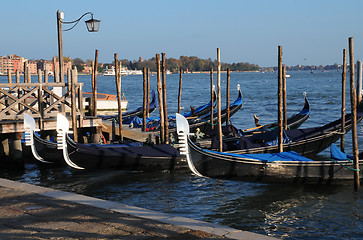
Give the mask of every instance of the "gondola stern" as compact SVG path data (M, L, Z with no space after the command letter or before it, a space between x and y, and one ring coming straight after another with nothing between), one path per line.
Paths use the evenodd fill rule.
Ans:
M69 156L67 144L67 135L72 132L70 131L69 130L69 123L67 118L63 115L59 113L57 115L57 144L58 142L57 148L61 150L62 150L64 161L71 167L77 169L84 170L84 168L77 165L78 164L73 163Z
M189 128L189 124L186 118L180 114L176 113L176 122L177 132L179 143L179 150L181 155L185 155L187 159L188 165L191 171L196 175L200 177L204 177L195 167L192 160L188 144L188 139L190 135L194 135L195 134L191 134Z
M310 115L310 104L307 97L307 93L305 92L303 93L304 97L305 104L303 108L303 111L307 113L306 114Z
M40 131L40 130L35 128L36 126L35 120L34 119L31 115L24 113L24 125L25 141L25 145L31 147L31 151L35 159L41 162L46 163L51 163L51 162L44 160L38 153L35 146L34 141L34 137L35 131Z

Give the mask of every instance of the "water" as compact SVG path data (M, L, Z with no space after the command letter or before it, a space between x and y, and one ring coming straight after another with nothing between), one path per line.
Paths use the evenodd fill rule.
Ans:
M267 184L204 178L200 178L187 171L170 173L166 172L156 173L146 173L119 171L79 171L66 168L55 169L28 163L23 171L1 170L0 177L7 178L110 200L145 208L223 225L285 239L361 239L363 235L363 192L354 193L353 186L323 186ZM340 117L341 93L341 73L332 72L290 72L291 77L287 79L288 117L303 108L303 93L306 92L312 108L311 118L301 127L311 127L324 124ZM237 97L236 85L240 83L244 98L244 104L241 110L234 115L231 120L239 128L248 128L254 126L253 114L257 114L262 124L277 120L277 73L231 73L231 102ZM190 105L198 106L209 101L209 74L184 74L183 82L182 105L187 112ZM127 76L122 78L122 90L129 101L129 109L134 109L142 105L142 76ZM177 111L178 75L167 75L168 108L170 114ZM114 77L106 77L98 76L98 92L116 94ZM85 83L84 90L90 92L90 76L79 76L79 81ZM351 154L351 133L346 135L346 151ZM363 144L362 124L358 125L358 143ZM225 83L226 75L222 73L222 95L225 95ZM151 89L156 90L156 76L151 76ZM347 111L350 111L349 102L349 85L347 82ZM327 150L318 155L329 158L329 151ZM0 77L1 82L6 82L6 77ZM222 106L226 102L223 97ZM153 115L158 116L157 110Z

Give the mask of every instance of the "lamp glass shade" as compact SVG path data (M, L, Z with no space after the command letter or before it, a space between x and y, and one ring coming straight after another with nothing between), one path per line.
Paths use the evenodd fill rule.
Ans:
M97 20L92 18L92 19L85 21L87 28L89 32L98 32L100 24L100 20Z

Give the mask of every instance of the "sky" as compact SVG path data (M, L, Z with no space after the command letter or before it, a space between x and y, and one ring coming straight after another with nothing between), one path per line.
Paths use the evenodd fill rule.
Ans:
M114 53L118 53L119 59L137 60L141 57L149 59L162 52L166 53L166 58L178 58L182 56L195 56L205 59L216 59L217 48L221 49L221 61L226 63L247 62L264 67L277 66L278 45L283 47L283 63L287 65L317 65L342 64L342 49L349 49L348 38L353 36L355 61L363 58L363 1L359 0L248 0L185 0L181 1L165 0L127 0L101 1L65 0L59 1L37 0L19 0L17 1L2 1L0 11L0 56L14 54L30 59L50 59L58 54L56 13L58 9L64 13L64 21L72 21L78 19L83 13L92 12L95 19L101 20L100 30L96 33L88 33L84 21L89 19L89 15L83 18L79 24L71 31L63 32L63 41L64 55L73 58L94 59L95 50L99 50L99 62L111 63L114 57ZM68 26L63 25L63 30Z

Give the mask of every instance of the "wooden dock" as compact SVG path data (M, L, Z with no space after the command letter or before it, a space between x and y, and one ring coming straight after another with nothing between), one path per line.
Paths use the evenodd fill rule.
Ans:
M122 133L124 137L124 138L129 139L135 141L143 142L156 143L158 140L159 133L156 134L152 132L145 132L140 129L142 128L131 128L128 126L122 126ZM118 138L119 132L119 126L112 121L110 120L103 120L102 123L102 132L107 134L109 135L109 139L112 140L116 138Z
M78 139L77 133L87 131L98 135L102 125L102 118L85 116L83 104L84 100L82 91L83 83L78 83L76 70L72 70L72 75L69 76L68 83L60 82L48 82L46 77L42 78L42 74L39 72L39 79L37 83L31 83L27 77L25 82L21 84L17 73L15 84L12 80L10 75L8 83L0 83L0 139L2 144L0 144L0 159L1 161L10 157L15 160L22 161L22 146L21 141L23 137L24 128L23 123L24 113L31 115L36 121L37 126L40 130L42 135L50 135L55 133L56 127L56 117L58 113L61 113L70 119L70 125L73 130L75 129L74 134L75 139Z
M84 102L82 87L84 83L77 83L77 70L73 70L68 75L68 83L62 82L49 82L45 76L43 81L41 73L38 74L38 83L33 83L27 78L25 83L20 83L18 73L15 84L12 80L10 75L8 83L0 83L0 162L10 160L13 162L18 162L23 163L23 147L21 142L23 138L24 128L24 113L31 115L34 119L42 137L56 137L57 120L56 117L58 113L61 113L69 119L69 125L73 133L74 140L83 143L108 143L124 138L136 141L152 143L159 143L159 133L144 132L139 129L133 129L123 125L122 132L122 136L120 136L119 126L114 121L106 120L96 117L86 116L83 104ZM91 115L94 109L87 108L89 115Z

